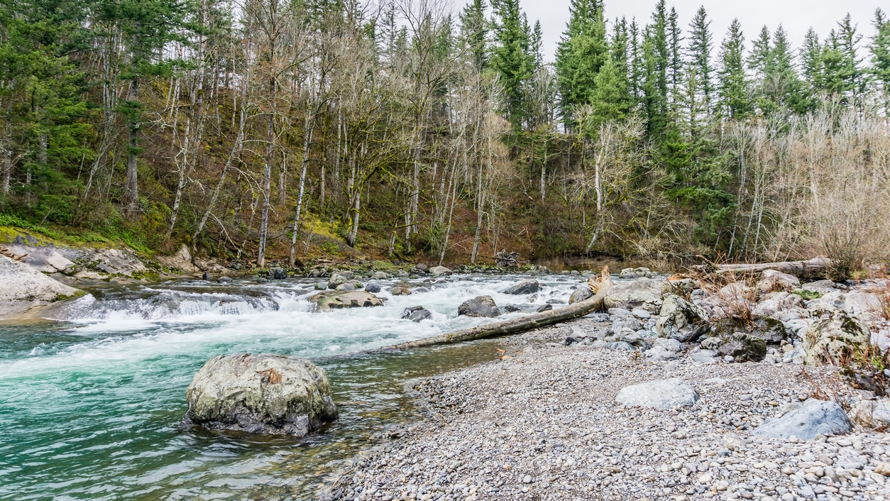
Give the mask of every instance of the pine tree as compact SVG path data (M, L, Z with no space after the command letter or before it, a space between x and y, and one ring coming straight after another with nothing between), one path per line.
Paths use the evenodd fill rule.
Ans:
M749 116L752 111L749 86L744 65L744 37L739 19L734 19L722 44L719 56L720 64L718 75L719 83L720 107L725 115L730 119L741 119Z
M707 18L707 14L704 7L700 7L690 25L690 39L689 54L690 62L696 69L697 80L704 99L703 105L707 114L710 114L710 105L712 90L712 69L710 59L713 46L712 36L710 32L710 22Z
M643 109L646 117L647 133L651 139L659 137L663 132L668 122L667 117L667 99L660 84L664 82L662 70L663 66L659 64L660 58L657 51L654 34L651 26L645 30L642 46L642 72L643 76L641 88Z
M753 43L751 54L748 59L748 66L754 75L756 80L760 82L766 79L772 65L771 35L767 27L763 26L758 37Z
M668 77L667 73L670 62L670 58L667 35L667 25L668 21L665 4L665 0L660 0L656 5L656 10L653 14L653 18L652 33L651 34L655 59L656 77L656 86L659 93L659 99L661 111L665 115L668 111L667 107L668 101Z
M857 27L852 21L851 17L848 13L838 24L839 28L838 33L837 32L839 48L843 57L843 74L841 78L846 82L845 86L849 95L851 102L858 107L862 107L861 97L865 90L865 83L864 72L862 66L863 59L858 56L858 46L861 40L862 36L857 33Z
M804 86L795 68L793 52L783 27L779 25L774 35L774 41L772 51L770 74L773 107L786 108L798 113L805 113L810 108L804 92Z
M482 71L488 67L489 60L488 55L487 38L488 32L485 17L485 11L486 5L484 0L472 0L472 2L466 5L463 10L459 15L461 30L461 38L469 49L474 66L478 71Z
M626 106L630 106L632 101L630 93L630 71L628 61L628 33L626 20L623 18L615 22L610 47L610 57L616 69L619 79L624 90L624 94L621 98Z
M872 76L879 85L883 96L886 117L890 117L890 20L887 19L881 9L876 9L874 22L875 32L870 48L872 65L871 70Z
M629 90L632 98L635 103L641 102L642 98L643 63L642 50L639 29L634 18L630 25L629 39L630 47L629 76Z
M621 119L627 112L627 90L616 65L610 57L600 69L595 79L595 88L590 98L590 103L592 111L589 124L591 128L588 133L595 136L600 125L608 121Z

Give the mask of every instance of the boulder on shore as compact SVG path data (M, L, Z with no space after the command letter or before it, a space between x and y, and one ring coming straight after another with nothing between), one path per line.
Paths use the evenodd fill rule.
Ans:
M827 314L827 316L811 325L803 334L803 346L806 353L805 361L806 365L820 365L825 364L834 365L842 363L858 349L862 347L870 341L870 332L868 326L860 319L838 309Z
M68 298L79 294L81 291L72 287L65 285L41 273L29 265L15 261L4 256L0 255L0 318L25 312L32 307Z
M308 297L309 301L316 304L319 311L329 311L333 309L382 306L383 301L371 293L360 291L327 291Z
M707 328L707 313L700 307L674 294L668 294L664 298L660 313L654 329L656 334L660 337L675 339L682 342L688 341L704 333Z
M461 304L458 309L458 316L481 317L491 318L499 316L500 312L496 304L491 296L478 296L478 297L468 300Z
M645 309L651 313L656 313L662 308L663 297L670 289L669 281L660 279L639 278L631 282L618 282L611 286L605 295L604 302L606 308L624 308L630 310L639 307Z
M329 381L324 370L303 359L269 354L236 354L212 358L196 374L186 392L189 409L183 421L184 426L195 424L209 428L268 434L303 436L319 428L321 424L337 419L338 413L332 397Z
M736 332L731 334L725 334L720 336L710 337L701 343L702 348L708 350L714 350L722 356L731 356L737 362L757 362L761 361L766 357L767 349L767 345L765 340L753 334L744 332Z
M527 279L520 282L504 291L504 294L519 295L527 294L531 294L535 293L539 291L539 281L531 279Z
M653 408L659 410L669 410L679 407L691 407L700 397L693 387L687 384L680 379L674 379L650 381L626 387L620 390L616 397L616 402L629 407L640 407Z
M787 439L792 436L804 440L810 440L819 435L828 436L848 433L852 431L852 425L842 408L837 403L810 399L798 408L787 413L780 417L768 419L760 426L751 432L756 435L779 439Z

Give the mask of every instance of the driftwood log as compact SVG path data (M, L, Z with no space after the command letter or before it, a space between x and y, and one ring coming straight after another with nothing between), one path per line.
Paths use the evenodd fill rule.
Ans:
M612 283L607 266L601 274L599 280L589 280L588 285L595 294L591 298L561 308L533 314L515 319L492 323L468 329L464 329L441 335L381 348L378 351L398 350L453 343L519 333L577 318L602 308L605 296Z
M729 273L760 273L766 270L774 270L800 277L824 276L831 265L831 260L824 257L818 257L805 261L795 261L768 263L752 264L711 264L696 266L695 269L704 272Z

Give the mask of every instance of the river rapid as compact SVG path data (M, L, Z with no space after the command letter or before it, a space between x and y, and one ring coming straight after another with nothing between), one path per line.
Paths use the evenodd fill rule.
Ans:
M496 358L497 340L395 353L366 353L376 348L492 321L456 316L459 303L479 295L491 295L499 306L518 304L524 312L501 315L503 320L534 311L549 300L565 303L578 277L538 276L543 289L534 296L509 296L501 292L525 277L456 275L425 283L410 296L392 296L385 290L392 281L382 281L386 306L314 313L308 300L316 281L301 279L267 282L246 280L224 285L203 281L170 282L140 286L119 286L93 290L66 308L64 321L0 326L0 499L303 499L313 497L322 481L362 450L375 446L387 428L420 418L404 388L407 381ZM195 372L211 357L241 352L266 352L309 358L327 371L341 418L314 435L301 439L179 429L179 424L186 410L185 391ZM433 319L418 323L398 319L403 308L420 304L433 312Z

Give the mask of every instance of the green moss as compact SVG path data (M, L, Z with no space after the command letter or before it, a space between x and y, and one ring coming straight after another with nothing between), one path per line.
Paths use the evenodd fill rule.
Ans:
M71 295L58 294L51 302L55 302L69 300L78 298L89 294L85 291L79 290Z
M793 291L791 293L799 296L805 300L812 300L820 298L824 295L819 292L815 291L811 291L799 289Z

